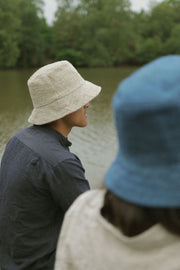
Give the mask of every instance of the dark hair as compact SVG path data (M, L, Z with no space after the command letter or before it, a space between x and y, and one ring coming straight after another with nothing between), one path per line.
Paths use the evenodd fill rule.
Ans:
M105 194L104 204L101 210L101 215L116 227L121 230L124 235L131 237L141 233L149 228L154 225L158 223L165 227L169 231L180 236L180 208L156 208L146 207L130 203L121 199L112 193L108 189Z

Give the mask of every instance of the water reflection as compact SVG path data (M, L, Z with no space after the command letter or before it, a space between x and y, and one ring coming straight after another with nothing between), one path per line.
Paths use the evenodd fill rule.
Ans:
M71 151L77 154L80 158L86 170L86 176L89 181L92 188L98 187L102 182L104 174L115 156L117 147L117 142L112 115L111 102L112 97L120 81L136 69L128 66L121 68L109 68L105 69L100 68L94 69L78 69L84 78L97 84L102 86L102 91L98 97L90 103L90 107L88 110L88 126L85 128L74 128L68 138L72 141ZM32 105L27 86L27 80L34 71L34 70L14 70L10 71L0 71L0 91L1 95L0 104L0 157L2 154L6 144L10 137L19 130L29 125L27 121L32 109Z

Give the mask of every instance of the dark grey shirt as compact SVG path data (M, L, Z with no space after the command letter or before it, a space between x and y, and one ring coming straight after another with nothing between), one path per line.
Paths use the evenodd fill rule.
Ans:
M0 171L0 265L3 270L53 270L55 256L55 252L58 236L64 215L66 211L78 195L89 189L88 181L85 179L84 170L78 157L69 151L70 142L58 132L47 126L31 126L17 133L8 143L2 159Z

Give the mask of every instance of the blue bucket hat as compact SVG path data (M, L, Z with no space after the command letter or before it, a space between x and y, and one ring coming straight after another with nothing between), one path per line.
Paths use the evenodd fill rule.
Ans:
M159 58L136 71L120 84L113 98L113 109L119 144L117 156L107 172L105 176L105 185L112 193L125 200L135 204L152 207L180 207L180 55L171 55Z

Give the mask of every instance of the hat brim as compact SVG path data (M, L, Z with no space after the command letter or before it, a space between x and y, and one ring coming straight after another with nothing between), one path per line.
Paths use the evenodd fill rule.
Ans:
M150 168L140 167L136 167L130 163L124 161L121 154L119 152L116 158L110 167L105 176L105 186L113 193L117 196L131 203L144 206L151 207L165 207L169 208L174 207L180 207L180 194L179 196L180 184L179 178L180 172L180 164L175 164L167 166Z
M68 95L55 100L49 104L36 108L34 108L28 120L29 123L37 125L41 125L46 124L64 117L65 116L79 109L83 106L88 103L93 99L100 93L101 89L101 87L94 84L88 81L84 80L84 83L78 88L74 90L69 94Z

